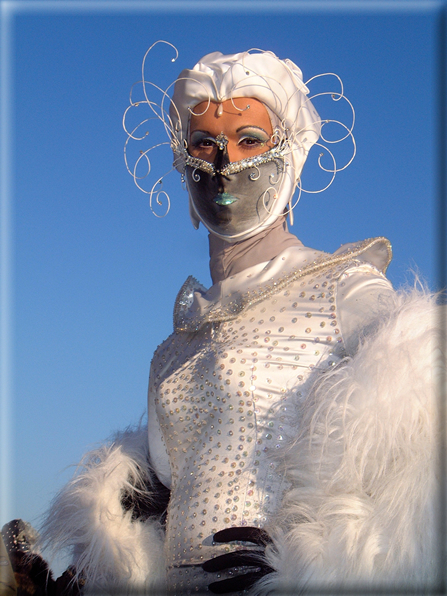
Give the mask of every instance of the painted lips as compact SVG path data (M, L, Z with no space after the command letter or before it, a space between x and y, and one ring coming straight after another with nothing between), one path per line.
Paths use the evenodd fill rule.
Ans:
M228 193L220 193L213 199L214 203L215 203L222 206L227 206L232 204L238 200L238 198Z

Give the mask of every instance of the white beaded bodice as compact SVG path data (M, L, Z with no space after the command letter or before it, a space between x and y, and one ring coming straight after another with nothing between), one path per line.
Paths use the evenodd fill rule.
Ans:
M153 428L155 418L161 432L158 438L150 435L150 449L155 468L159 465L161 480L170 485L171 492L166 529L166 555L173 573L172 589L202 586L204 572L196 568L192 575L184 570L229 549L227 545L213 545L213 534L229 526L264 526L278 509L285 486L282 473L277 467L278 453L296 430L295 406L305 397L316 376L338 362L343 355L343 336L337 312L337 294L341 278L354 257L337 259L309 249L294 247L265 266L248 269L219 285L220 295L214 285L208 293L203 289L195 289L190 279L181 290L176 305L176 331L158 348L152 363L149 397L149 426ZM290 253L301 267L284 270L284 262L290 262ZM160 463L163 458L168 460L170 479Z

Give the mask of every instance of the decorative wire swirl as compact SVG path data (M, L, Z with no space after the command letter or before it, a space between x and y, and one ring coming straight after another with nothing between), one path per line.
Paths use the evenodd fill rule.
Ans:
M277 180L276 181L274 180L275 176L275 173L270 174L269 177L269 182L273 185L277 185L280 180L280 171L279 173L277 169L276 176L277 176Z
M249 179L253 181L255 181L259 179L261 174L260 171L260 169L256 166L254 164L253 168L257 171L251 173L249 176Z
M123 128L127 135L124 147L124 157L126 168L133 178L136 185L142 192L149 195L149 202L151 210L156 217L163 217L167 215L170 209L170 199L168 193L162 189L164 177L175 169L175 165L155 182L149 191L142 187L139 181L146 178L151 172L152 167L149 154L152 150L162 146L168 146L174 149L175 145L175 136L170 117L165 108L166 98L171 102L168 92L171 85L165 90L153 83L145 80L145 66L147 57L153 48L160 43L165 44L173 48L176 56L170 61L175 62L178 57L178 52L173 44L161 40L152 44L143 57L142 66L142 80L132 85L130 93L130 104L126 109L123 116ZM141 152L132 169L129 165L127 153L129 140L142 141L149 136L148 130L142 135L138 132L145 124L152 120L161 121L170 140L155 144L145 151ZM126 120L130 110L146 104L155 115L142 121L135 127L129 131L127 127ZM147 85L161 93L162 97L160 105L149 99ZM138 101L133 101L133 92L137 85L142 85L144 100ZM141 161L147 165L144 175L136 175ZM160 215L154 208L154 204L162 206L166 203L165 212Z
M315 98L330 95L333 101L337 102L343 99L348 105L352 114L352 120L349 127L338 120L328 119L319 121L321 125L320 136L321 140L329 144L334 144L342 142L350 137L353 147L352 154L346 164L337 168L337 163L334 155L327 147L318 142L314 145L320 147L330 155L334 167L331 169L326 168L321 164L322 153L319 154L318 161L318 165L321 170L332 174L330 181L326 186L318 190L308 190L301 187L301 180L298 181L299 195L303 192L310 194L316 194L325 191L332 183L335 178L336 173L345 170L352 162L356 154L356 145L353 130L355 122L355 111L353 105L344 94L344 89L342 80L336 73L324 73L312 77L304 84L307 86L316 79L325 76L332 76L336 78L340 85L340 91L336 92L332 92L328 91L315 94L307 98L307 101L311 101ZM347 133L337 139L331 141L325 137L323 131L325 126L330 123L340 125ZM300 197L291 208L295 207Z
M262 204L267 213L272 214L273 214L273 210L275 205L275 200L277 197L277 190L274 186L270 186L263 192L262 197ZM270 191L273 191L273 205L271 206L267 203L271 202Z

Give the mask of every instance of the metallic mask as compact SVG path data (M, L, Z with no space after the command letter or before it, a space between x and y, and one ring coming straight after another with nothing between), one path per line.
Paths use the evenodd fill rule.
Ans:
M262 226L274 211L280 186L284 178L285 162L282 148L278 145L263 153L235 162L229 162L227 147L228 138L222 133L216 137L217 154L213 163L188 155L186 159L186 169L185 173L187 186L195 214L210 232L229 240L238 240L239 236L246 237L247 233Z

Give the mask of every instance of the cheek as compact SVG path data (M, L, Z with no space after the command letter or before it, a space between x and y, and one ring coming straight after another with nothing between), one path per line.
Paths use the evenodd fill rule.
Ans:
M227 149L229 160L231 163L240 161L247 158L259 155L266 152L271 149L273 145L267 141L265 142L260 142L252 145L248 144L244 145L240 145L235 143L229 143Z
M186 167L186 175L188 190L193 200L193 202L200 216L208 219L213 217L218 211L218 207L213 200L218 193L218 181L217 177L198 170L194 170L190 167Z
M280 165L275 162L264 163L260 168L250 168L237 173L226 176L214 176L188 166L186 172L187 186L196 211L201 220L210 230L227 235L242 233L265 222L274 209L277 188L274 181L278 182L282 171ZM230 204L218 205L214 200L218 194L222 191L238 199Z
M200 147L188 146L188 150L191 156L199 158L209 162L213 163L216 157L217 152L216 148L211 146L209 147Z

